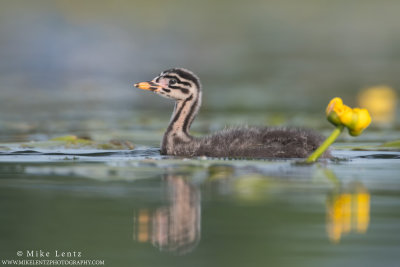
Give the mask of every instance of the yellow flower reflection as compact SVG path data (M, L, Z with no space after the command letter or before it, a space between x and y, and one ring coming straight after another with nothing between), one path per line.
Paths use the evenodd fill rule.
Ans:
M326 111L327 119L333 124L337 126L342 125L348 128L350 135L357 136L361 134L364 129L368 127L371 122L371 118L369 114L368 110L364 109L356 108L353 109L344 104L341 98L335 97L337 98L332 99L328 105Z
M329 239L334 243L338 243L343 235L355 231L358 233L365 233L368 228L370 217L370 193L361 185L357 185L354 193L341 193L335 194L327 200L327 231Z

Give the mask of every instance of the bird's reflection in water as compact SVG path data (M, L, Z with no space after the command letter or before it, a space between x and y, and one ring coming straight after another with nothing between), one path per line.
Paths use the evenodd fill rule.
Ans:
M335 192L328 196L326 204L327 210L327 234L332 243L339 243L342 236L351 232L355 232L365 234L368 228L370 219L370 195L367 189L360 183L351 184L348 189L342 190L339 192Z
M201 202L199 189L187 182L185 175L168 175L164 178L167 184L167 206L160 207L154 210L142 209L137 212L134 219L134 239L140 242L150 242L156 247L163 251L173 252L179 254L184 254L193 250L200 240L201 214Z

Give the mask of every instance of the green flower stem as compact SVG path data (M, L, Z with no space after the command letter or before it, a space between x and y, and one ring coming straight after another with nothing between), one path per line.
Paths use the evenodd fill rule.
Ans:
M344 128L344 125L340 124L341 125L338 125L332 133L316 150L309 156L305 162L308 163L312 163L316 161L328 148L337 138L340 135Z

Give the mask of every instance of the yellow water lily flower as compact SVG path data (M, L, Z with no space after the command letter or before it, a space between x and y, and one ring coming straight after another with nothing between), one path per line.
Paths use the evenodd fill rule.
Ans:
M398 95L395 89L389 86L384 85L380 85L363 89L358 95L357 99L360 107L367 108L371 115L375 123L390 123L394 122L396 115L396 110Z
M352 112L352 120L345 124L345 125L349 130L349 134L353 136L357 136L361 134L364 129L368 127L371 122L371 117L368 111L369 110L364 109L354 108Z
M337 126L339 125L343 125L348 128L350 135L355 136L360 135L364 129L368 127L371 122L371 118L368 111L366 109L362 109L356 108L352 109L346 105L344 105L341 98L335 97L337 98L332 99L326 108L326 112L328 120L332 123Z
M344 105L342 99L338 97L336 97L331 100L326 109L326 114L329 121L336 126L343 124L342 119L344 116L348 116L351 112L351 108L346 105Z
M316 161L328 148L336 139L341 133L345 127L349 129L349 134L353 136L357 136L361 134L364 129L368 127L371 122L371 117L369 113L366 109L355 108L353 109L343 104L342 98L336 97L331 100L326 109L326 113L328 121L335 125L336 127L332 133L307 159L304 163L312 163Z

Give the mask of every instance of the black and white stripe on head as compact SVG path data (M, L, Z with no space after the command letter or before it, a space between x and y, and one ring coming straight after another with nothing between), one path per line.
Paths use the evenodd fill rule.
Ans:
M172 79L172 78L177 80L177 84L179 84L187 86L191 86L190 82L191 82L200 90L201 86L199 78L192 72L186 69L182 68L173 68L164 71L156 78L163 77L168 78Z

